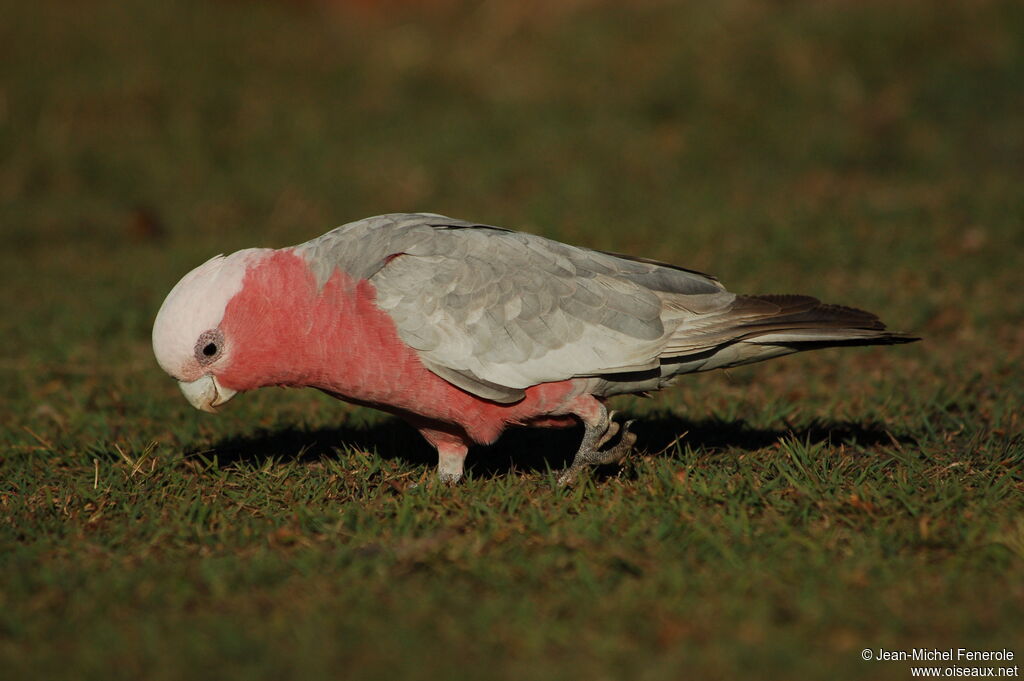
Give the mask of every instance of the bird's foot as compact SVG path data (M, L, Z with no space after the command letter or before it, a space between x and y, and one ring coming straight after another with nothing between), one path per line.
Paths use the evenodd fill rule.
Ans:
M420 480L408 483L406 490L434 490L443 488L445 489L455 487L460 481L462 476L436 472L435 474L423 476Z
M462 477L462 471L453 472L441 470L439 468L437 475L439 482L448 486L453 486L459 483Z
M604 442L600 448L594 452L590 462L595 465L602 465L618 463L631 452L637 438L635 433L629 431L635 420L631 419L623 423L620 428L616 428L618 438L610 438Z
M463 476L465 458L468 450L466 446L461 443L438 439L435 445L438 450L437 480L441 483L448 486L455 486Z
M557 482L559 486L568 486L573 484L582 470L588 467L620 462L631 450L636 441L636 435L629 430L634 421L630 420L620 424L610 420L614 413L610 414L602 408L599 421L593 425L585 424L584 436L572 463L560 474Z

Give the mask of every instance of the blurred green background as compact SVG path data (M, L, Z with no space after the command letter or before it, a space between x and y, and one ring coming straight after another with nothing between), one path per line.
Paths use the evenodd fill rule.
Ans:
M1024 634L1021 404L1024 387L1024 5L1018 2L692 2L360 2L3 0L0 10L0 611L0 664L16 678L745 678L909 678L908 664L860 661L864 647L1012 647ZM349 220L395 211L429 211L526 230L582 245L661 259L717 274L733 291L806 294L872 310L894 327L926 338L911 347L823 352L691 379L652 401L624 400L618 406L642 418L639 456L574 491L553 490L550 473L574 449L572 434L514 434L495 450L472 453L469 481L457 489L405 488L430 473L430 452L397 423L307 391L264 391L242 397L216 420L192 411L152 360L148 331L163 296L184 273L216 252L299 243Z

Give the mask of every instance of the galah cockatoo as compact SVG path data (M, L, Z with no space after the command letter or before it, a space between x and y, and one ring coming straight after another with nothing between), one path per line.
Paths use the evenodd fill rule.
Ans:
M168 294L155 320L152 341L158 364L177 381L193 407L213 413L237 393L266 386L309 386L346 401L393 413L410 423L438 450L438 475L447 483L459 480L469 446L493 443L509 425L585 427L581 445L559 483L571 483L584 466L616 462L634 445L635 435L610 417L605 400L619 394L644 394L669 386L682 374L736 366L801 351L832 346L904 343L916 339L889 331L873 314L796 295L736 295L711 276L657 261L576 247L534 235L430 214L390 214L348 223L306 243L283 249L253 248L215 257L188 273Z

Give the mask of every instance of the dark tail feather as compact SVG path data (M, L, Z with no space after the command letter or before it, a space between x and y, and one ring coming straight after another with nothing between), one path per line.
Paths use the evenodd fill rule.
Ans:
M737 341L781 346L798 350L810 350L818 347L880 345L914 342L921 339L905 334L888 331L883 323L874 314L854 308L822 303L816 298L800 295L737 296L732 311L749 319L735 327Z

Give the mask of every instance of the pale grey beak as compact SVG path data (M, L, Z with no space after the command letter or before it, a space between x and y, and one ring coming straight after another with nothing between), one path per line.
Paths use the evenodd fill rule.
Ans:
M192 406L197 409L211 413L216 413L218 407L229 401L237 392L229 388L220 385L216 378L211 375L207 374L191 382L178 381L181 390Z

